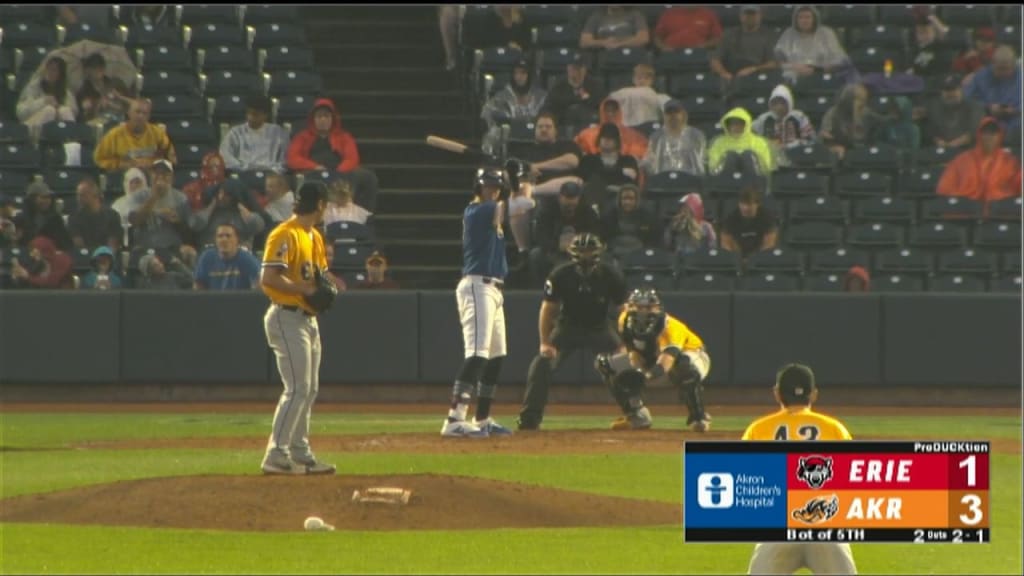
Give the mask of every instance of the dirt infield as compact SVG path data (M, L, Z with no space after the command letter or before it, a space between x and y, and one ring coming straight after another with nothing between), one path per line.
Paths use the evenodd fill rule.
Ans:
M39 522L69 524L90 524L158 528L204 529L243 531L302 531L305 517L318 516L338 529L383 531L394 530L452 530L547 527L644 526L681 524L682 516L680 505L614 497L468 477L432 475L399 476L314 476L310 477L254 476L198 476L127 481L45 494L4 499L0 514L0 522ZM352 491L389 485L413 491L408 506L353 503ZM282 495L301 489L304 498L283 500Z

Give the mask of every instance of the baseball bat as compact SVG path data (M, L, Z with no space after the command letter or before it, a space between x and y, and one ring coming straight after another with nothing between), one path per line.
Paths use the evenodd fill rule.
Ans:
M477 160L483 162L494 160L490 155L486 154L479 148L472 148L460 142L444 138L434 135L429 135L426 139L426 145L455 153L473 157Z

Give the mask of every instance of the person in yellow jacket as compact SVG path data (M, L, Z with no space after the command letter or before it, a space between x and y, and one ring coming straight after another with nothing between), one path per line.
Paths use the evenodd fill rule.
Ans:
M713 140L708 151L708 166L710 174L741 172L748 176L768 176L776 167L771 148L767 140L753 132L751 115L743 108L737 107L725 114L721 121L722 134Z
M110 130L99 142L94 152L94 163L105 171L121 171L136 167L147 171L157 159L165 159L176 165L177 161L174 147L163 127L149 122L151 105L147 100L134 100L131 104L126 122Z

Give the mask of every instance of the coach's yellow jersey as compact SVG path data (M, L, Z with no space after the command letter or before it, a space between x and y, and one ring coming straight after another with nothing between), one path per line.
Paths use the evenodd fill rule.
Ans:
M670 315L666 315L665 326L657 338L657 346L658 352L662 352L669 348L677 348L681 350L695 350L704 348L704 343L687 325ZM623 336L626 347L630 349L645 352L637 347L638 342L633 341L625 327L628 311L624 310L620 315L618 321L619 334Z
M323 238L319 231L314 228L308 231L293 216L276 227L270 234L266 242L262 266L281 268L285 277L296 283L307 283L313 280L315 267L325 271L328 266ZM302 295L284 293L262 285L263 292L275 303L287 306L299 306L311 313L316 313L307 306Z
M815 412L808 407L799 408L784 408L773 414L761 418L752 423L746 430L742 438L744 440L785 440L808 441L829 441L852 440L850 433L840 421L825 415Z

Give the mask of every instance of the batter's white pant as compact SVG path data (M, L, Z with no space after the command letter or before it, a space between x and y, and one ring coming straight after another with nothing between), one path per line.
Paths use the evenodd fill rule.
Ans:
M264 323L268 343L274 352L284 388L274 415L272 433L268 442L267 451L300 458L309 456L309 423L312 406L318 393L321 356L321 345L318 324L315 317L306 316L302 311L290 311L272 303L265 316Z
M711 363L710 358L704 349L699 349L695 350L685 350L681 353L689 357L691 364L698 372L702 381L706 379L710 371ZM631 368L644 368L639 366L632 366L628 352L613 355L610 359L610 365L616 374ZM653 388L658 388L671 386L667 373L645 382L647 386Z
M456 297L463 335L465 357L479 356L487 359L506 356L507 349L503 303L503 294L492 278L490 283L485 283L482 276L471 275L462 278L456 290Z
M829 543L763 543L755 546L748 570L749 575L771 575L792 574L805 566L816 575L828 574L835 575L857 575L856 567L849 544Z

